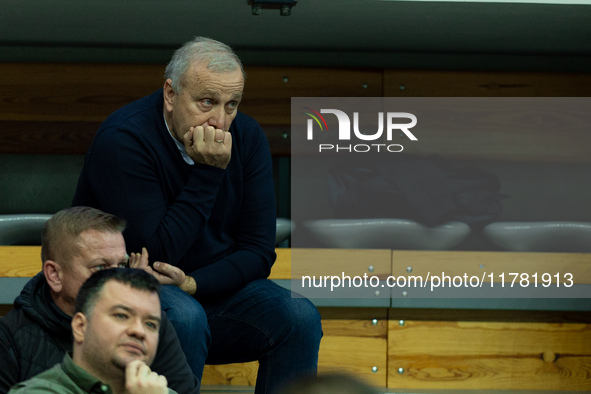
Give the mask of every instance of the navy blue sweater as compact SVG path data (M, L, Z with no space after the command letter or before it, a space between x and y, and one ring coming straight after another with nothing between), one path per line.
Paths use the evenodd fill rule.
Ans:
M255 120L239 112L229 130L232 135L231 161L225 170L202 164L189 165L183 159L165 125L163 115L163 92L159 90L116 111L101 125L87 153L72 205L82 205L94 207L126 219L129 225L124 233L128 252L139 252L143 246L148 249L151 261L163 261L179 267L194 278L197 284L196 298L215 296L231 292L256 279L267 277L275 259L274 244L276 227L275 218L275 202L270 151L265 134Z

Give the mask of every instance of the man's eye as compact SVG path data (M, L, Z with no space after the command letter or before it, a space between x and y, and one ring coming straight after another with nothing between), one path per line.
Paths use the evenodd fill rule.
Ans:
M156 323L152 322L146 322L146 326L150 329L154 331L157 331L158 329L158 325Z
M126 320L128 316L126 314L122 313L116 313L115 312L114 317L121 320Z
M118 268L127 268L128 266L128 262L121 262L118 264Z
M99 266L95 266L95 270L98 271L100 271L106 269L106 266L104 265L97 265Z
M237 107L238 106L238 102L230 102L229 104L228 102L228 107L233 109Z
M209 99L206 99L202 100L202 102L205 106L209 106L213 105L213 101Z

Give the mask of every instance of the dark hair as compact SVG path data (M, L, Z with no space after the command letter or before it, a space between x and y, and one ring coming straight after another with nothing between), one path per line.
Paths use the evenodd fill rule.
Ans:
M73 251L75 238L83 232L87 230L95 230L114 233L121 232L125 229L126 224L125 220L94 208L79 206L65 209L60 211L55 214L45 223L42 235L42 240L41 257L43 262L50 260L55 260L59 258L68 259Z
M92 274L81 287L77 296L75 306L75 313L81 312L88 317L89 317L97 301L104 286L108 281L113 280L128 285L133 288L156 293L160 296L160 284L156 278L150 274L140 269L128 268L112 268L98 271Z

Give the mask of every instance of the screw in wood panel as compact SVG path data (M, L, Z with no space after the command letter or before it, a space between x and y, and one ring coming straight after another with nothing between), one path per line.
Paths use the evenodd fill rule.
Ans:
M554 362L556 358L556 354L554 352L550 351L545 351L542 356L543 360L546 362Z

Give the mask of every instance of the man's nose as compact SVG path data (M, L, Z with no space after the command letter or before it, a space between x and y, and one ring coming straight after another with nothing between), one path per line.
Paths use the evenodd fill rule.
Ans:
M146 333L146 327L144 326L144 322L139 319L132 319L128 327L128 334L139 339L143 339L145 337Z
M219 107L217 108L211 112L211 115L208 121L208 125L213 127L216 129L220 129L226 131L227 131L226 126L226 115L224 110L223 107Z

